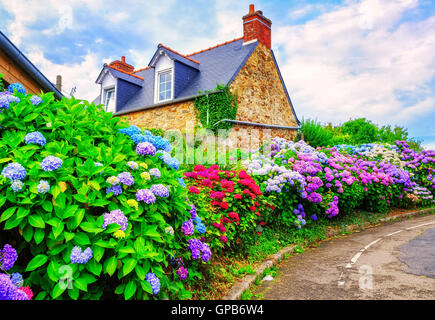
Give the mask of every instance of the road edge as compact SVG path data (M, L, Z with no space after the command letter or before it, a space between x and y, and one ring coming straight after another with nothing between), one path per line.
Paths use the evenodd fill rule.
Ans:
M255 274L246 275L242 279L237 281L231 288L229 292L221 300L239 300L243 292L251 288L256 279L263 274L266 269L271 267L281 261L286 254L293 253L297 245L290 245L281 249L276 253L270 256L259 265L255 270ZM435 208L427 208L420 210L401 214L389 217L382 218L377 221L377 223L386 223L422 215L427 214L435 214ZM362 225L350 225L345 227L344 229L331 232L328 236L335 236L347 231L363 230L373 225L373 223L366 222Z

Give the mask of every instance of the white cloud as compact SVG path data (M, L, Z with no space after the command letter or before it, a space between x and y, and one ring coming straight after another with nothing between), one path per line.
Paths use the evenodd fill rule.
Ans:
M435 75L435 16L423 21L406 21L399 23L405 11L415 8L417 1L411 0L395 1L365 0L360 2L351 1L302 25L281 27L273 31L273 47L279 50L278 58L281 70L296 110L300 116L316 118L337 123L356 117L365 117L381 123L400 124L409 123L413 117L429 114L434 115L434 98L423 99L410 106L398 97L398 93L406 92L416 96L420 94L424 98L430 91L427 84Z
M42 52L39 47L34 47L27 51L26 55L52 83L55 83L57 74L62 76L62 92L68 97L73 87L76 87L76 92L74 96L77 98L92 101L99 95L99 87L94 83L101 69L101 62L96 54L89 52L86 54L81 62L76 64L55 64L44 57Z

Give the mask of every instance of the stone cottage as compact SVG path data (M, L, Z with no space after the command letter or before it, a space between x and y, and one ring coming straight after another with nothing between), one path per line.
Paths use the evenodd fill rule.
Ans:
M246 146L246 139L252 139L254 135L262 140L267 130L267 136L280 136L289 139L294 138L300 125L271 47L271 21L263 15L262 11L255 11L254 5L250 5L248 14L243 17L243 37L238 38L197 52L185 55L160 44L147 67L137 70L125 61L125 57L104 66L96 81L100 86L100 96L93 102L105 105L106 110L118 116L126 116L130 123L139 127L186 130L186 123L196 123L194 100L202 92L215 89L217 84L228 85L231 92L236 93L238 100L238 113L235 120L227 119L234 124L229 138L237 142L237 146Z

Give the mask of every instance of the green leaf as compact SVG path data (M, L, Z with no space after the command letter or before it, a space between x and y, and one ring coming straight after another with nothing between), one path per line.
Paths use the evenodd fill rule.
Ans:
M113 275L116 270L117 266L117 261L116 257L113 256L105 261L104 265L104 269L106 273L107 273L111 276Z
M59 283L57 283L54 287L51 293L52 298L55 299L61 295L65 291L67 287L66 285L62 285Z
M87 264L87 269L95 275L98 276L100 276L102 270L102 266L101 264L96 262L95 260L90 260L92 261Z
M134 248L130 246L127 246L120 248L118 251L122 253L129 253L134 254L135 252Z
M79 296L79 290L76 288L72 288L74 289L68 290L68 295L72 298L70 299L77 300Z
M45 201L42 205L43 209L48 212L52 212L53 210L53 206L51 202L49 201Z
M83 291L87 292L87 284L86 280L85 280L81 278L77 279L74 279L73 284L74 282L74 287L75 287L80 290Z
M136 259L133 259L132 258L124 260L123 269L123 276L124 276L130 273L135 267L137 263Z
M76 245L83 246L91 244L90 240L87 234L86 234L82 232L77 232L74 237L74 242L78 244Z
M1 222L2 222L10 218L15 212L17 208L18 207L13 207L6 209L1 216L0 221Z
M140 265L136 265L135 270L138 277L142 282L144 280L146 276L146 272L145 271Z
M30 224L31 225L36 228L45 228L45 224L41 216L35 214L30 216L29 216L28 220Z
M35 242L37 245L41 243L45 236L45 231L41 229L35 229L34 232L34 236Z
M129 281L125 288L124 295L125 299L128 300L135 294L137 287L135 281L131 280L133 281Z
M98 233L104 231L103 229L98 227L93 223L87 222L85 222L80 224L81 229L85 231L86 232L94 233Z
M40 254L33 258L28 264L26 268L26 271L32 271L38 268L46 263L48 259L46 255L44 255Z
M56 199L61 192L61 190L59 186L57 185L55 185L51 187L50 192L52 195L54 200Z
M30 242L32 240L33 234L33 229L30 225L26 225L26 226L23 230L23 238L24 238L26 242Z
M151 294L153 294L151 286L147 281L141 281L140 283L143 290L148 293Z
M104 248L99 246L94 246L93 249L93 254L95 261L99 262L104 254Z
M145 241L143 237L138 237L135 242L134 245L134 247L136 251L139 255L143 254L145 251Z

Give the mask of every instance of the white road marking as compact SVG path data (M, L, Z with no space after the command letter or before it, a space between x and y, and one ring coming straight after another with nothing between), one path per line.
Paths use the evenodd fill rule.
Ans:
M429 222L431 223L427 223L411 227L407 228L406 229L406 230L410 230L420 227L429 225L434 224L435 224L435 222Z
M388 237L399 233L403 231L404 230L400 230L386 235L383 237Z
M346 264L345 268L348 269L352 268L352 267L357 261L360 257L367 249L381 240L387 237L389 237L399 233L406 230L410 230L429 225L435 224L435 220L434 222L431 222L403 229L390 233L379 238L373 241L367 245L356 254L353 256L349 263ZM341 280L345 277L343 272L342 271L338 280L338 285L340 286L344 286L345 282Z

